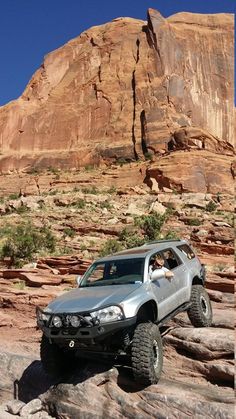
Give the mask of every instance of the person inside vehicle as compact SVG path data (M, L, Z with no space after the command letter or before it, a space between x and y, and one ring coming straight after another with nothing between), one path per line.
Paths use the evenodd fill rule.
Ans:
M164 276L165 277L168 279L169 279L173 278L174 274L168 269L164 266L165 262L165 260L162 255L158 254L157 254L154 259L152 264L150 265L149 269L149 273L151 276L151 273L158 269L160 272L160 277Z
M172 252L169 250L164 253L165 261L165 267L170 269L170 270L175 268L178 265L177 262L174 257Z

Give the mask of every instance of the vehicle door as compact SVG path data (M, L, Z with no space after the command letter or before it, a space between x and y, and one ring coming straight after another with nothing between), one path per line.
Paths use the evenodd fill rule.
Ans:
M170 269L174 276L171 281L172 290L172 295L169 296L169 303L176 308L186 302L186 288L188 285L188 273L186 264L184 263L184 259L180 257L174 249L170 248L163 251L163 255L165 259L165 266Z
M185 268L183 262L179 256L171 249L165 249L167 250L158 253L163 257L164 261L164 267L171 271L173 274L173 278L167 278L163 275L160 279L154 280L151 283L152 290L158 302L158 306L159 318L163 318L174 310L184 302L184 286L186 282L185 273Z

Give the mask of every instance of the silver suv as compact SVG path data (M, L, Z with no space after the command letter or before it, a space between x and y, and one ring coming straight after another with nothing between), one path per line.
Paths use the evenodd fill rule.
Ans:
M180 312L186 311L192 324L196 327L206 327L211 325L212 319L212 309L208 295L204 288L205 274L205 269L187 242L183 240L165 240L152 242L136 248L125 250L110 256L99 259L93 263L82 277L77 278L78 288L66 293L52 301L44 310L37 308L37 322L43 333L41 344L41 359L45 371L51 375L68 373L70 367L74 365L74 357L89 358L112 358L114 362L124 362L131 365L135 379L145 385L157 383L161 375L163 360L162 340L160 330L161 326Z

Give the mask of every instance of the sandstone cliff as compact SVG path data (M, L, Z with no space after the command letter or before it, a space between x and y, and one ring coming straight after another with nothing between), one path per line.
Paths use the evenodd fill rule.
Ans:
M108 159L127 158L134 159L141 158L148 153L157 153L162 150L171 150L190 142L192 146L215 153L231 154L234 133L233 72L234 55L233 40L234 35L233 16L228 14L206 15L180 13L165 19L155 10L149 9L147 22L128 18L118 18L107 24L89 29L62 47L46 56L44 62L34 75L20 98L0 108L0 171L5 171L35 166L79 167L91 163L99 163Z

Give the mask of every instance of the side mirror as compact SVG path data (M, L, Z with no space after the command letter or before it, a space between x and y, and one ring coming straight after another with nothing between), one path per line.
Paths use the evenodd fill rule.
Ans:
M78 275L76 279L77 286L79 287L82 280L82 276L80 275Z
M150 278L152 281L157 280L161 278L165 277L165 272L161 269L155 269L151 274Z

